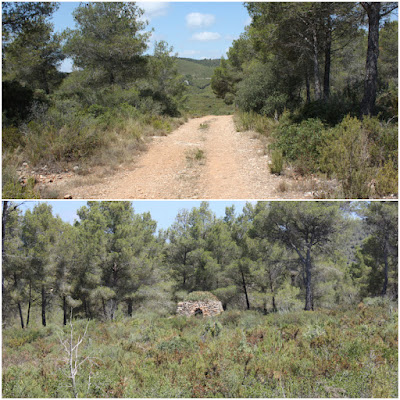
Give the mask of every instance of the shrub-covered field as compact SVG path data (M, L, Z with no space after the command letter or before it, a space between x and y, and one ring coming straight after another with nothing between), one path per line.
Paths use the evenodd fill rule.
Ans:
M78 348L78 363L88 357L78 369L76 377L77 394L81 397L398 397L398 310L387 303L383 305L368 306L361 303L356 309L321 310L313 312L294 312L264 315L256 312L229 311L213 318L158 317L155 313L141 314L129 319L121 318L113 322L90 321L83 342ZM71 331L68 324L63 330L54 323L44 328L32 328L25 330L13 328L3 330L3 397L73 397L69 368L65 359L67 354L60 341L68 342ZM86 321L74 321L74 344L85 329Z

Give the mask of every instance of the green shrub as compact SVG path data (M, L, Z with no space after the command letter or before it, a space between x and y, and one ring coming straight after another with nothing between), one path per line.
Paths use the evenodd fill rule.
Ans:
M321 154L322 149L327 143L329 139L329 132L323 123L318 119L311 119L303 121L299 124L293 124L287 116L284 116L274 130L273 135L275 142L271 145L271 149L275 149L280 150L286 159L293 161L305 171L312 172L319 171Z
M234 121L237 131L248 131L252 130L264 135L269 135L274 128L277 123L272 119L256 113L252 111L248 112L239 111L235 113Z
M27 178L25 185L21 185L19 181L18 175L16 171L12 166L8 166L3 164L2 177L2 199L35 199L40 198L39 192L34 189L35 183L34 178L31 177Z
M282 172L283 166L283 156L281 151L279 150L272 150L271 153L271 163L269 164L270 172L273 174L278 174L278 175Z
M2 148L5 149L14 149L23 144L23 136L19 128L18 128L14 126L8 126L2 128Z
M39 329L28 329L24 330L21 330L14 332L12 337L8 337L5 344L10 347L13 348L17 348L24 345L24 344L33 342L39 338L44 337L44 331Z
M372 175L372 171L370 165L370 154L368 150L368 136L366 131L362 129L361 122L356 118L348 117L343 120L344 121L332 130L332 138L323 153L323 169L331 175L337 176L342 185L343 193L346 198L368 198L370 194L370 189L369 185Z
M209 333L212 337L215 337L219 336L222 330L222 325L217 321L208 321L204 327L204 331L205 333Z
M232 105L234 103L235 99L235 95L231 93L227 93L224 98L224 101L226 105Z
M227 325L231 325L236 326L239 324L242 313L240 311L236 310L231 310L229 311L225 311L224 313L220 314L218 318L224 326Z
M358 105L353 104L350 102L343 99L343 96L332 96L327 100L321 100L308 103L296 111L293 116L294 122L300 122L307 119L320 119L326 124L333 126L341 122L347 114L357 115L358 111Z
M379 168L376 175L376 193L381 197L389 195L398 193L398 169L394 167L394 164L392 160L388 161L383 167Z
M188 339L184 338L182 338L178 336L168 340L160 342L157 346L157 349L162 351L171 352L175 352L186 351L192 349L193 345Z

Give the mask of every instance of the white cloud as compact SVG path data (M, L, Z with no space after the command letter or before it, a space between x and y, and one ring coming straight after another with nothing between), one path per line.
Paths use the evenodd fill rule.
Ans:
M186 16L186 23L189 28L203 28L211 26L215 21L215 16L211 14L203 14L195 12L196 13L191 13L187 15Z
M139 7L139 8L144 9L145 13L144 12L144 17L150 20L154 18L166 15L168 11L169 5L169 3L163 2L158 2L147 1L143 2L136 2Z
M208 41L217 40L221 38L221 36L219 33L215 32L202 32L193 34L192 38L192 40L203 41Z

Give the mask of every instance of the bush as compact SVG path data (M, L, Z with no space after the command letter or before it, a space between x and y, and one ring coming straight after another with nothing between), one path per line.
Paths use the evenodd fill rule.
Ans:
M233 104L235 99L235 95L231 93L227 93L224 98L224 100L225 104L229 105Z
M299 124L293 124L289 118L288 114L284 114L273 133L275 141L270 147L273 149L280 150L286 159L293 161L306 172L318 172L320 165L321 151L327 143L329 139L329 132L323 123L318 119L311 119L304 121Z
M21 185L16 171L13 167L4 165L3 161L2 180L2 199L35 199L40 198L39 193L34 189L35 183L32 177L28 178L25 184Z
M347 198L368 198L370 194L370 189L368 185L368 180L371 179L370 156L368 149L368 138L366 132L362 128L361 122L356 118L346 117L332 132L332 139L324 151L323 162L325 171L332 175L337 176L342 185L344 196Z
M283 156L281 151L279 150L272 150L271 155L271 163L269 164L270 172L273 174L278 174L278 175L282 172L283 166Z
M205 326L204 328L204 332L205 334L208 333L213 337L215 337L219 336L222 330L222 325L217 321L208 321Z
M175 352L186 351L192 349L193 345L188 339L179 337L173 337L172 339L160 342L157 346L157 349L163 351L173 353L171 352Z
M219 319L224 326L229 325L237 326L239 324L241 317L242 313L240 311L236 310L230 310L232 311L227 311L219 315Z
M238 132L244 131L248 131L253 130L259 133L264 135L268 135L273 130L276 125L276 122L270 118L264 116L251 111L249 112L244 112L240 111L235 114L234 120L236 129Z
M355 118L348 116L336 127L332 131L332 137L323 153L322 170L336 177L340 180L345 198L367 198L374 194L373 187L380 196L397 193L397 156L398 152L397 135L397 128L393 126L384 126L375 118L365 118L362 122Z
M376 193L381 197L386 196L392 194L397 194L398 190L398 169L395 168L392 160L388 161L383 167L378 169L376 177L376 187L375 185Z
M21 132L17 127L13 126L9 126L7 127L3 127L2 132L2 148L5 149L14 149L23 144L23 137Z
M293 118L294 122L300 123L301 121L309 119L320 119L326 124L333 126L341 122L347 114L357 115L358 111L358 105L356 106L349 102L343 99L343 96L333 96L327 100L321 100L308 103L294 113Z

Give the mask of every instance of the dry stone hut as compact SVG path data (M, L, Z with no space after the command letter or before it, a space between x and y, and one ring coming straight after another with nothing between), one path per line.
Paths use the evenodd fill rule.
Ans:
M223 310L222 303L218 299L218 298L211 293L207 292L191 292L183 302L179 302L177 308L177 314L184 316L214 316L220 314Z

